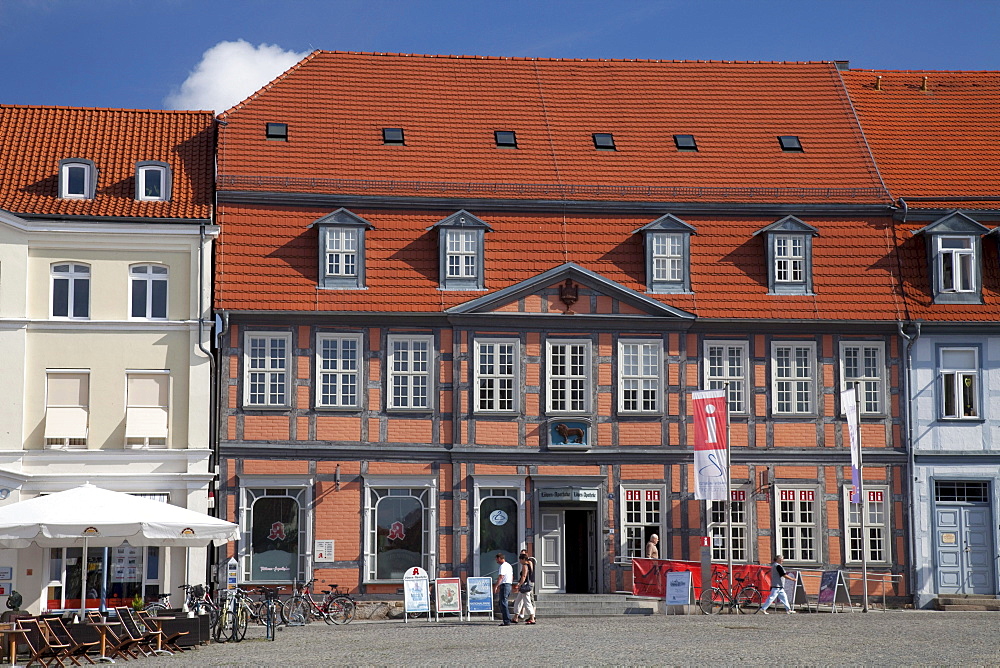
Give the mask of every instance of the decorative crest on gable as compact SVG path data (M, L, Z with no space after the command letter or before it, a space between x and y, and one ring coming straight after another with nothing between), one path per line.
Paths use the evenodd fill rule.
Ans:
M463 209L439 221L425 230L445 228L483 229L486 231L493 231L491 226L483 220Z
M661 231L668 232L679 232L693 234L697 234L696 229L691 225L673 215L668 213L640 228L632 233Z
M922 228L912 232L913 235L926 234L951 234L984 235L992 231L961 211L953 211Z
M779 233L808 234L814 236L819 236L818 230L814 227L805 223L794 216L789 215L755 232L753 236L762 234Z
M366 229L374 229L374 226L368 221L344 208L341 208L333 212L313 221L308 227L321 226L349 226L362 227Z

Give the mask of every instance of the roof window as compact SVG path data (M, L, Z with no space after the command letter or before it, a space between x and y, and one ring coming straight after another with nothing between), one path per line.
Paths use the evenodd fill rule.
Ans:
M516 133L513 131L498 131L500 130L494 132L497 147L508 148L517 148Z
M803 148L798 136L778 136L778 140L782 150L788 152L802 152Z
M687 151L698 151L695 138L693 135L685 134L675 134L673 137L677 149Z
M405 144L404 137L404 130L401 128L382 128L383 144L403 145Z
M593 140L595 149L604 150L616 150L613 134L609 133L593 133Z
M268 140L287 141L288 137L288 127L286 123L267 122L266 125L266 137Z

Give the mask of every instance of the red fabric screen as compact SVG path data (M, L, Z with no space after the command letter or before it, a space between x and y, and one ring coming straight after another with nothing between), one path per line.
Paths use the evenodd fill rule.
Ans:
M669 560L657 560L638 558L632 558L633 576L633 594L639 596L649 596L663 598L666 593L664 587L666 572L687 571L692 572L692 583L695 590L695 596L699 596L702 590L701 562ZM736 578L741 577L747 580L746 584L753 584L764 593L770 589L770 567L753 564L740 565L734 564L733 568L734 584ZM712 564L713 578L721 578L721 583L726 584L727 568L726 564Z

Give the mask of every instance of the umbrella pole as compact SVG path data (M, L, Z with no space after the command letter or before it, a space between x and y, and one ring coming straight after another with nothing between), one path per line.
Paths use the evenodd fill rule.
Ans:
M88 539L85 535L83 549L81 573L81 593L80 611L79 613L81 621L86 618L86 593L87 581L89 574L88 570L89 566L88 543Z

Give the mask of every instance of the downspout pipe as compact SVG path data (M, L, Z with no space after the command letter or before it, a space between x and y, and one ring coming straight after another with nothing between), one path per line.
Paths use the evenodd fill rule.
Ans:
M912 498L915 487L915 457L913 439L913 404L914 398L912 394L912 349L921 334L921 322L917 321L910 323L913 327L913 335L906 333L906 327L902 321L897 321L898 334L907 342L904 349L905 379L904 405L906 410L905 431L905 440L907 451L907 464L906 477L910 498L909 538L910 562L909 573L911 590L915 590L916 584L916 525L914 515L914 510L916 506L916 499ZM912 592L916 601L916 592Z

